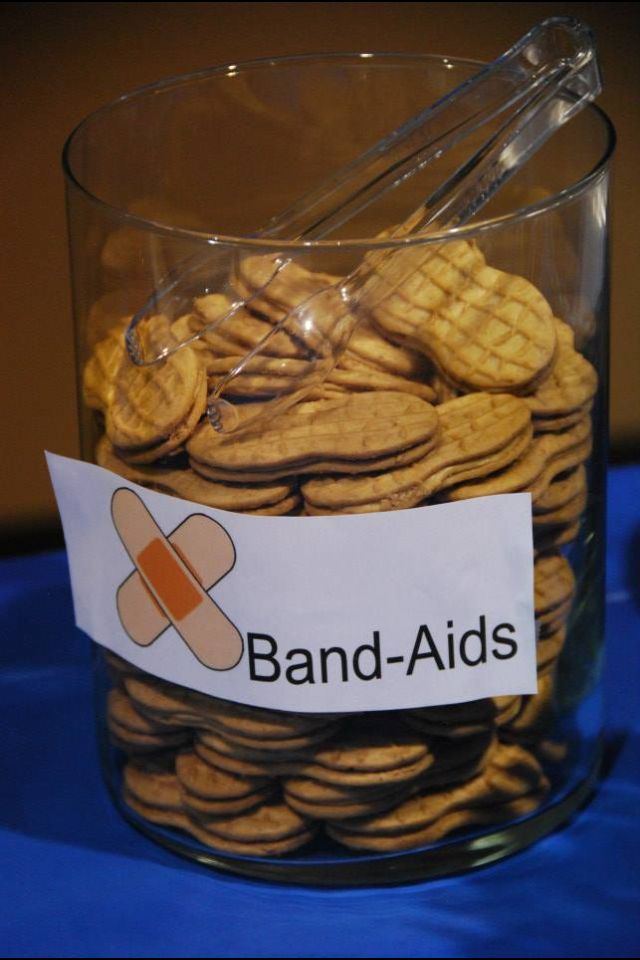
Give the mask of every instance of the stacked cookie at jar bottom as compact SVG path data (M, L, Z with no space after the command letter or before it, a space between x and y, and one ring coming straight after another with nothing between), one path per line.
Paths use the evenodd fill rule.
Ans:
M327 277L292 265L264 286L265 258L247 258L233 279L241 294L252 293L251 309L238 312L230 324L214 326L229 304L218 294L195 299L192 311L171 323L163 317L152 318L144 335L180 339L207 327L201 337L153 367L134 367L125 355L122 320L96 345L84 371L84 397L105 426L96 451L96 462L133 482L212 507L262 515L335 515L402 509L499 493L530 491L532 506L539 693L382 714L336 715L293 714L234 705L155 678L108 654L113 683L107 706L112 743L124 753L123 788L127 804L149 822L180 828L209 847L236 855L279 856L303 847L320 832L354 851L403 851L432 843L458 831L505 823L536 810L549 792L548 765L562 753L554 718L555 677L575 593L575 575L562 549L578 536L587 501L587 462L591 451L591 405L598 385L594 369L575 347L571 326L555 317L541 293L526 280L490 267L476 244L454 241L435 249L414 248L371 260L371 279L361 294L361 320L337 366L306 398L258 428L228 435L214 432L204 413L209 389L259 343L262 349L229 381L227 397L239 403L267 396L299 377L311 360L306 344L274 325L297 303L326 284ZM344 320L344 305L329 295L318 298L316 328L336 329Z

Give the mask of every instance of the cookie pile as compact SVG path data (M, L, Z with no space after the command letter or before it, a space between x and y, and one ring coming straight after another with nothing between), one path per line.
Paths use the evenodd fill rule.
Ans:
M128 756L123 773L124 797L131 808L153 823L179 827L208 845L225 852L262 856L285 854L304 845L323 828L326 835L353 849L401 850L439 838L460 827L501 821L534 810L548 789L548 781L533 752L519 743L499 740L500 723L521 713L521 698L500 698L453 706L388 714L349 716L316 716L287 714L226 703L149 676L114 655L106 654L114 685L108 696L108 720L113 743Z
M272 857L300 848L319 832L353 850L394 851L432 843L457 830L506 821L536 810L550 787L542 767L554 720L555 669L563 648L576 587L574 573L561 548L577 537L588 499L586 462L591 454L591 407L597 386L596 372L575 347L573 332L529 281L490 267L476 244L457 240L429 250L415 247L371 258L371 274L360 301L361 320L334 370L302 401L260 427L229 435L216 433L204 416L208 389L260 344L261 348L227 385L230 401L261 400L294 384L312 361L313 344L274 326L291 308L336 279L292 265L273 278L273 262L264 256L243 259L233 279L241 295L254 294L251 304L154 367L135 368L125 355L122 320L96 345L84 371L84 401L97 412L104 430L96 448L96 462L140 485L212 507L262 515L334 515L383 511L515 491L532 492L539 694L501 697L450 706L356 716L300 715L235 706L154 678L107 654L114 682L107 709L112 742L125 753L124 792L128 805L151 822L177 827L220 851ZM224 316L230 302L220 294L195 298L191 312L177 319L151 318L141 329L141 337L183 340ZM334 287L313 299L315 331L339 338L352 324L347 308Z

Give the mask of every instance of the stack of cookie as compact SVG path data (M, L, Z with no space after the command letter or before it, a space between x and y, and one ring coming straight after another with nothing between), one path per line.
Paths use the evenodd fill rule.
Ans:
M549 784L533 752L518 742L503 743L499 736L504 718L520 711L520 698L502 698L446 707L361 717L292 715L228 704L148 676L113 655L106 654L115 685L107 703L112 740L128 757L123 773L125 798L130 807L151 822L180 828L223 852L276 856L306 844L323 826L327 835L352 849L400 850L432 841L465 826L498 822L536 809Z
M128 804L149 821L180 828L219 850L267 857L295 850L321 831L339 843L358 850L403 850L434 842L456 830L513 819L537 808L549 787L539 761L552 726L556 666L564 644L576 580L561 547L577 537L587 501L586 463L591 451L591 407L597 385L596 371L576 349L570 326L554 317L546 300L530 282L490 267L477 245L460 240L429 250L414 248L371 256L371 274L358 306L362 319L334 371L304 399L260 428L229 435L216 433L204 417L207 392L220 377L232 373L245 353L261 346L239 375L230 377L226 396L233 401L261 400L294 384L312 359L311 345L275 325L294 306L335 279L293 265L275 276L269 258L244 259L233 279L241 295L254 294L249 308L215 327L230 305L220 294L196 298L191 312L173 321L152 317L141 335L179 340L208 329L160 365L136 369L125 356L122 320L96 346L83 374L86 403L98 412L105 429L96 450L96 462L134 482L205 505L245 513L323 515L375 512L524 490L532 493L539 694L527 697L501 697L464 704L357 717L296 715L232 705L148 676L110 656L114 684L107 712L113 743L125 753L124 788ZM315 329L339 338L352 322L334 287L313 300Z

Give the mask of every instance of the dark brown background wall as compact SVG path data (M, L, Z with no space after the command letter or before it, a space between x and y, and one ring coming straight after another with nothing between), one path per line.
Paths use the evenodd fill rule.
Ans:
M2 280L2 400L0 406L3 476L0 521L5 531L24 536L48 529L55 523L55 509L43 462L43 448L67 455L78 454L66 240L59 155L66 135L83 116L128 90L173 74L271 54L363 50L428 52L491 59L538 20L554 13L583 17L597 31L606 90L600 102L616 123L620 140L614 187L612 355L612 433L615 450L628 455L640 450L640 405L636 383L640 354L640 300L638 162L640 156L638 6L630 3L5 3L0 6L0 59L5 97L0 158L3 209Z

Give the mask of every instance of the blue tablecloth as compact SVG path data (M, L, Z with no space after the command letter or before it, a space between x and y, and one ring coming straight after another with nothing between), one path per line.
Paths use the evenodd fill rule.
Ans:
M0 594L1 649L0 824L0 948L3 956L268 957L442 957L637 956L640 949L638 898L640 891L640 708L640 467L623 467L610 471L606 688L608 713L605 773L599 791L588 807L561 830L502 863L462 876L396 887L334 890L288 887L221 875L173 856L131 829L115 811L102 784L95 747L89 643L74 627L64 552L60 551L3 561Z

